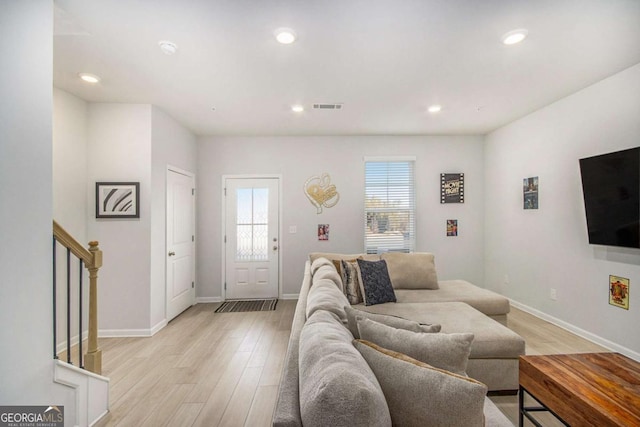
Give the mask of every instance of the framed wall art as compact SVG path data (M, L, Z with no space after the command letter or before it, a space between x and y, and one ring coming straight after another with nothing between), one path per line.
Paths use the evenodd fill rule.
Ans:
M458 220L456 219L447 219L446 222L446 235L449 237L453 237L458 236Z
M464 203L464 173L441 173L441 203Z
M611 275L609 277L609 304L628 310L629 310L629 279Z
M523 178L523 209L538 209L538 199L539 177L531 177L529 178Z
M328 224L318 224L318 240L323 241L328 241L329 239L330 225Z
M96 182L96 218L140 218L139 206L140 202L139 182Z

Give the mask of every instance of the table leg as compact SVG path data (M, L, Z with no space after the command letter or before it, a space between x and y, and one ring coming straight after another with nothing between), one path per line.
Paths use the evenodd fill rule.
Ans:
M519 403L518 407L519 411L519 419L518 423L519 427L523 427L523 408L524 400L523 396L524 394L524 390L522 386L519 386L519 395L518 399Z

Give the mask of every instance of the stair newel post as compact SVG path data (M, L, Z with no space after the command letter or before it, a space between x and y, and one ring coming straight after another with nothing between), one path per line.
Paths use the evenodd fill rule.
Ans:
M98 241L91 241L89 244L89 250L92 256L92 263L87 265L89 272L89 280L90 284L89 291L89 319L88 342L88 347L85 359L85 367L90 371L99 374L102 372L102 355L101 351L98 347L98 335L97 312L98 308L97 301L97 285L98 271L102 264L102 251L98 249Z

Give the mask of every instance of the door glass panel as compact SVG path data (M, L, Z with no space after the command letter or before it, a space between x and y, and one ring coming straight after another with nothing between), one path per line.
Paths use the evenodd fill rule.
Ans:
M244 188L236 190L237 202L236 228L237 232L237 240L236 261L268 261L268 188Z
M245 225L239 224L237 226L237 244L236 261L251 261L252 259L253 238L252 233L252 224Z
M254 205L253 211L254 215L253 220L254 223L264 224L268 223L268 188L254 188L253 191Z
M268 258L268 224L255 224L253 227L253 261L266 261Z
M252 221L252 188L242 188L237 190L237 224L250 224Z

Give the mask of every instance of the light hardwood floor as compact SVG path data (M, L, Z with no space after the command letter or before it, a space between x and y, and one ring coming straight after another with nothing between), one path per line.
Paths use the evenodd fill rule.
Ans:
M607 352L608 350L588 340L584 339L528 313L512 307L508 317L508 327L524 338L526 343L526 355L595 352ZM493 396L489 397L511 421L514 425L518 425L518 396ZM540 413L535 416L544 425L550 427L565 426L548 413ZM530 406L538 406L533 400L525 395L525 405ZM534 425L525 419L524 426Z
M198 304L185 311L152 338L105 338L98 340L103 352L103 374L111 379L110 400L110 412L96 426L266 426L270 424L296 302L292 300L280 300L276 311L244 313L213 313L219 304ZM508 319L508 326L525 338L529 354L607 351L601 347L517 309L512 309ZM491 399L517 425L517 396L498 396Z
M98 340L103 352L103 374L110 378L110 412L96 426L270 426L278 385L291 327L296 301L280 300L275 311L267 312L233 313L214 314L219 304L197 304L183 313L157 334L149 338L107 338Z

